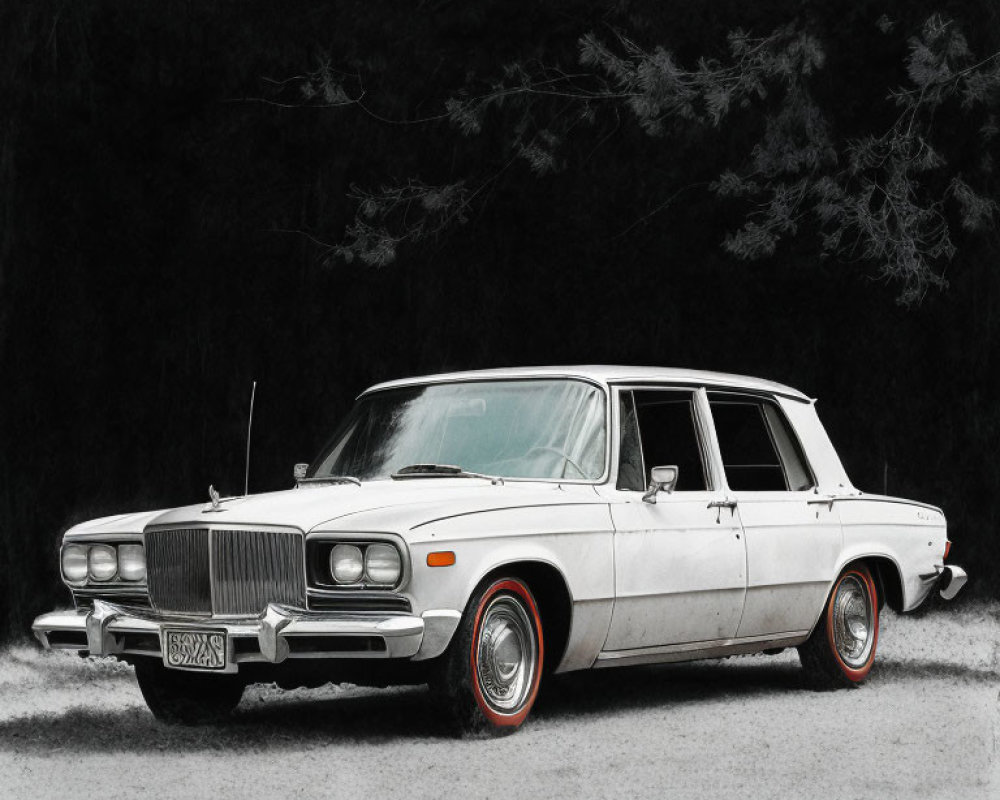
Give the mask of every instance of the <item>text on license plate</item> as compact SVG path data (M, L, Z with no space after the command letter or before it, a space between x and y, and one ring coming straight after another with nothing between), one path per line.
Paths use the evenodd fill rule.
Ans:
M165 634L165 662L168 667L183 667L201 669L224 669L226 665L226 633L218 631L201 631L167 630Z

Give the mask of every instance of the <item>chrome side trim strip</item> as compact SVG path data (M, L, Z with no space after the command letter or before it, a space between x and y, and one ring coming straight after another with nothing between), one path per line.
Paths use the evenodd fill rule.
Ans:
M788 647L800 644L808 638L810 631L797 631L775 635L773 634L735 639L715 640L662 646L621 651L607 651L600 653L594 665L595 668L626 665L664 663L714 658L730 655L754 653L767 649Z

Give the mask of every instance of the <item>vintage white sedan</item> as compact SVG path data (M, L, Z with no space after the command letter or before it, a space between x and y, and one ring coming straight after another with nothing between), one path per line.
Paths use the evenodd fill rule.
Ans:
M677 369L583 366L479 371L393 381L366 390L312 466L297 465L295 489L223 499L212 489L207 504L94 520L66 531L60 567L76 608L41 615L33 627L43 646L118 657L134 665L141 692L160 720L188 723L217 718L236 706L247 683L274 681L285 687L347 681L380 685L428 682L461 731L484 733L510 732L526 721L544 673L708 658L797 647L805 670L822 686L849 686L865 680L875 659L880 607L911 612L935 590L950 600L967 581L963 569L945 563L950 545L941 509L917 502L863 493L852 485L808 397L791 388L755 378Z

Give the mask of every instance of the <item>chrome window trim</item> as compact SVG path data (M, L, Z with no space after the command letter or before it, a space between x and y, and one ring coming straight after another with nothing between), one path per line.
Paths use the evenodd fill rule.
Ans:
M634 405L634 391L667 391L690 392L694 427L707 485L706 490L693 490L713 493L726 492L728 488L722 463L720 450L708 401L706 387L692 384L679 385L672 383L618 383L609 385L616 399L615 406L617 415L620 402L619 397L622 392L631 392ZM608 484L617 490L618 470L620 462L620 453L616 451L614 480ZM642 432L637 420L640 439L640 449L645 470L645 455L642 445ZM621 420L616 417L616 428L620 426ZM648 479L648 475L644 475L644 481Z
M622 394L628 392L632 412L636 419L636 430L639 440L640 464L644 486L648 474L645 463L645 455L641 443L641 431L639 427L633 390L626 387L616 386L612 388L613 406L613 425L618 434L614 437L615 445L615 452L613 456L614 474L609 477L608 484L617 491L633 492L638 490L623 489L619 488L619 482L621 459L622 418L621 414Z
M362 393L405 386L481 380L491 381L533 379L572 378L610 386L614 384L650 384L684 386L729 387L747 391L758 391L784 397L810 405L816 401L797 389L768 379L745 375L684 368L573 364L569 365L548 365L533 367L511 367L480 370L466 370L428 375L417 375L381 382L368 388Z
M702 386L695 391L694 409L695 423L701 445L709 490L714 492L729 491L723 467L720 448L706 388Z
M789 494L802 493L815 493L819 485L815 471L795 427L788 418L773 394L730 388L720 389L712 388L710 393L731 395L737 398L743 398L762 403L769 403L777 411L794 443L811 480L811 485L803 489L788 489L788 476L785 470L785 466L781 459L781 454L774 440L774 435L765 417L764 426L779 463L786 486L786 490L769 490L773 491L783 491ZM716 443L719 454L719 465L728 490L728 477L725 473L725 467L721 457L721 450L715 433ZM710 405L711 401L706 390L706 401L709 405L709 414L711 414ZM711 416L713 435L715 432L714 420ZM749 490L740 490L744 492Z
M659 382L654 380L644 381L613 379L608 382L609 387L627 387L638 390L653 388L675 388L685 390L703 388L710 392L733 392L746 395L773 399L779 396L801 403L810 404L815 402L797 392L793 388L786 391L748 387L742 387L729 383L714 383L695 380L681 380L665 382Z

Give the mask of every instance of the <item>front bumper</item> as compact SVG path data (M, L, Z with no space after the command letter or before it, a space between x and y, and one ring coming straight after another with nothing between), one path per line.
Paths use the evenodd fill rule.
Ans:
M256 662L278 664L290 658L381 659L404 658L430 658L442 651L458 623L458 612L427 612L424 616L333 613L329 614L307 613L271 603L260 617L247 619L187 618L161 616L147 609L137 609L95 600L92 610L58 611L37 617L32 630L45 648L77 650L91 655L126 655L164 657L164 631L171 629L198 632L225 632L226 646L225 672L237 672L240 664Z

